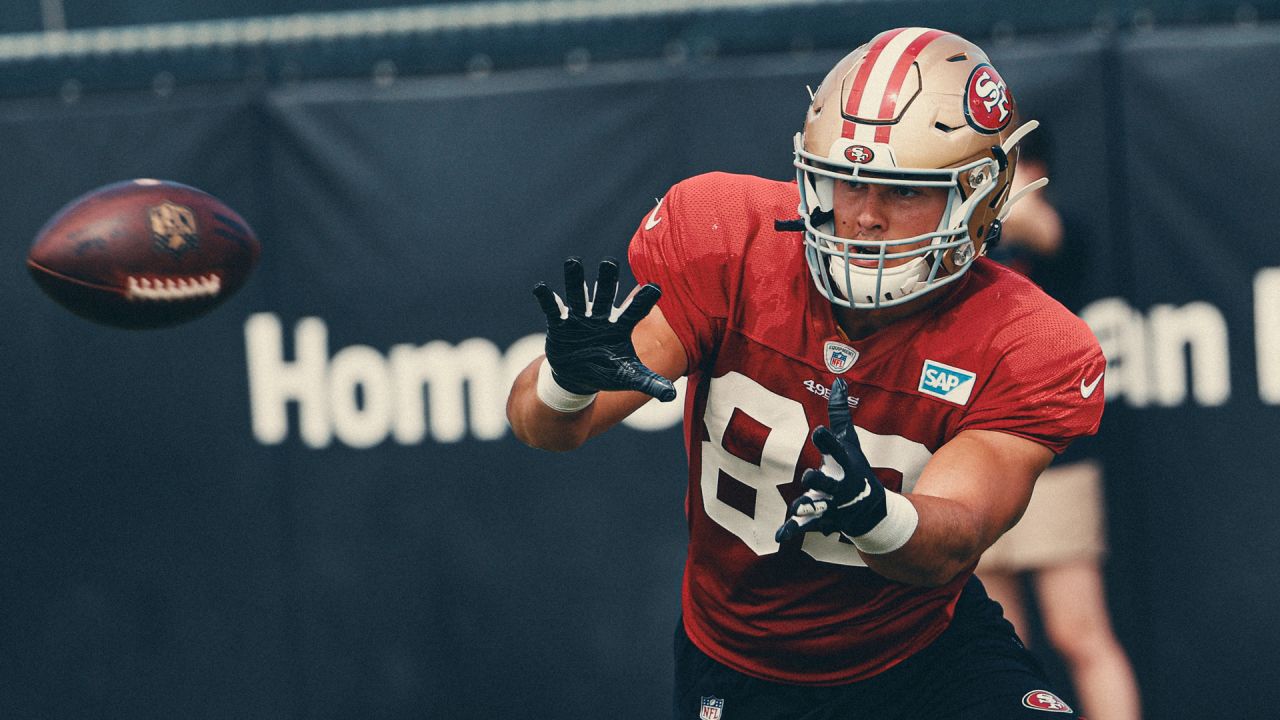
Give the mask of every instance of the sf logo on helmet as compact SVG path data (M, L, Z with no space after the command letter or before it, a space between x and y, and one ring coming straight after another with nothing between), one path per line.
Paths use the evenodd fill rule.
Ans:
M983 134L994 134L1000 132L1008 125L1012 117L1011 100L1006 84L992 66L984 63L977 65L971 73L967 84L965 108L966 117L972 127Z
M871 162L874 158L874 153L870 148L863 145L851 145L844 150L845 157L851 162L857 164L863 164Z

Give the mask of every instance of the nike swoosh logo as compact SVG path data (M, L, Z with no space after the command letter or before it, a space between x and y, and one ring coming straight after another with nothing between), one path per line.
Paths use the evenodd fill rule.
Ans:
M661 218L657 217L657 214L660 209L665 198L663 198L658 200L657 204L649 216L644 226L645 231L651 230L661 222Z
M1095 380L1088 384L1082 379L1080 387L1080 391L1083 398L1087 399L1092 395L1099 384L1105 372L1100 374Z
M859 494L849 501L837 507L837 509L845 509L869 497L870 493L870 485L868 482L863 490Z

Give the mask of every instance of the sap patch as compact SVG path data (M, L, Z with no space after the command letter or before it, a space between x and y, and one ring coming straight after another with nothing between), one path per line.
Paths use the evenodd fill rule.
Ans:
M969 401L976 378L976 374L970 371L955 367L933 360L925 360L918 388L919 392L962 406Z

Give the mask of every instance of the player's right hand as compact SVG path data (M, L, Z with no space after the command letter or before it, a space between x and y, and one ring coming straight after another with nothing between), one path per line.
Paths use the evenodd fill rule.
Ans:
M676 391L671 381L653 372L640 361L632 343L631 335L635 325L651 311L661 294L659 287L651 283L641 286L619 307L614 307L618 284L619 269L616 261L608 258L601 262L594 292L589 305L581 258L571 257L564 262L565 296L564 301L544 283L539 283L532 289L547 318L546 359L556 383L569 392L586 395L603 390L632 390L642 392L665 402L675 399Z
M861 536L876 527L887 515L886 492L861 448L848 404L847 383L838 377L832 385L828 403L829 427L818 427L811 439L824 458L822 467L807 469L800 480L807 491L790 504L787 518L774 535L777 541L782 542L800 533L818 531L828 535L837 531L851 538Z

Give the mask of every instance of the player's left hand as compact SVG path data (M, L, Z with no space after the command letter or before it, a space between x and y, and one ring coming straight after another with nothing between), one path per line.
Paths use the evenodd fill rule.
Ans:
M823 467L807 469L800 480L807 491L790 505L788 518L774 535L779 543L799 534L816 530L825 534L839 531L850 537L862 536L876 526L887 514L885 488L875 475L860 447L856 431L853 427L848 402L847 386L843 379L837 379L832 386L828 404L829 427L819 427L813 434L813 443L823 454Z

